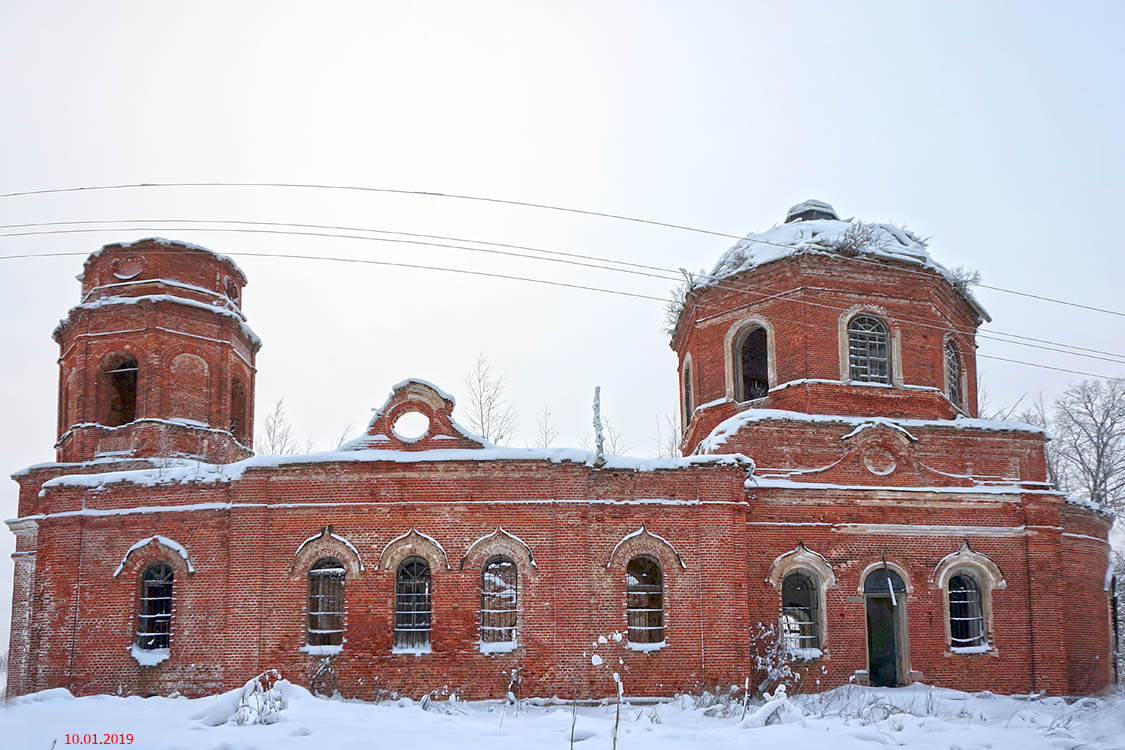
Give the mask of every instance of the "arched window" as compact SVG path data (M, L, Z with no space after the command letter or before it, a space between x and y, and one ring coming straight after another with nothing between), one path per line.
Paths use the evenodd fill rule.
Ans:
M684 411L683 424L685 430L690 423L692 418L694 409L693 396L693 389L691 363L690 360L685 360L683 367L683 373L682 377L683 385L683 407Z
M107 426L120 426L134 421L136 417L138 370L137 359L128 353L121 352L109 355L102 362L99 377L99 406L98 415L100 423Z
M959 408L963 407L962 399L961 380L961 368L958 353L951 340L947 340L945 347L946 374L948 385L948 395L951 402Z
M949 578L949 613L951 644L953 648L966 648L986 645L981 589L975 578L967 572L959 572Z
M481 613L480 640L482 647L491 644L515 644L517 637L517 566L513 561L505 557L494 557L489 560L482 569L481 592Z
M140 604L137 623L136 644L139 648L148 650L169 648L171 628L173 593L173 570L167 563L154 563L145 568L141 580Z
M795 571L786 575L782 588L781 636L787 649L791 651L820 648L818 602L818 595L815 578L801 571Z
M764 328L756 326L748 329L735 339L734 359L736 376L735 380L737 400L742 401L761 398L768 394L769 387L768 364L768 335Z
M321 558L313 565L308 574L309 593L307 627L307 643L311 646L337 646L343 644L344 622L344 595L345 569L340 561L334 558Z
M399 566L396 579L396 605L395 614L394 645L396 649L411 650L428 649L430 642L431 620L431 577L428 563L420 557L410 557Z
M636 644L659 643L664 641L662 572L658 563L653 557L634 557L628 564L626 574L627 588L626 592L628 641Z
M854 317L848 325L849 379L858 382L867 382L890 383L889 335L887 325L880 319L870 315L861 314Z
M248 423L246 411L247 407L247 397L246 388L241 378L237 374L232 378L230 400L230 419L229 430L237 440L244 441L247 436Z

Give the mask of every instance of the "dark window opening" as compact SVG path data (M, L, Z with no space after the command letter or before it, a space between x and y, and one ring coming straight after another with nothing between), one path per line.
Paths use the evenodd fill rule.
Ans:
M307 629L307 643L311 646L334 646L342 644L344 629L344 592L345 570L340 561L334 558L321 558L313 566L308 573L309 595Z
M654 559L647 557L637 557L628 562L626 574L627 588L626 592L628 639L630 643L659 643L664 641L662 572L659 565Z
M683 366L683 393L684 415L683 423L685 430L692 419L694 409L691 365L686 361Z
M889 336L886 324L877 317L866 315L858 315L851 320L848 327L849 361L849 377L852 381L867 382L890 383Z
M237 375L232 379L231 388L230 420L229 431L238 440L244 442L247 436L248 423L247 414L247 398L246 387Z
M137 360L129 354L121 353L108 356L103 362L100 375L101 395L100 423L107 426L120 426L134 421L136 417L138 370Z
M745 333L741 338L736 350L739 375L737 382L739 386L738 400L743 401L765 397L769 391L767 333L764 328L757 327Z
M420 558L409 558L400 565L396 579L396 601L394 639L394 648L407 649L423 649L429 647L431 630L431 579L429 565Z
M948 393L950 401L956 406L960 408L963 406L962 401L961 380L960 382L961 369L958 355L956 350L951 341L947 341L945 349L946 361L946 369L948 385Z
M949 610L951 641L952 647L970 647L985 645L985 636L980 587L974 578L967 574L956 574L949 579Z
M163 562L147 566L142 576L136 638L136 645L140 648L148 650L169 648L172 612L173 572L171 567Z
M517 639L517 566L513 561L503 557L497 557L488 561L482 571L481 594L481 623L480 640L482 644L497 643L515 643Z
M818 604L818 595L814 578L801 572L792 572L785 577L782 589L782 605L781 634L785 647L790 650L820 648Z

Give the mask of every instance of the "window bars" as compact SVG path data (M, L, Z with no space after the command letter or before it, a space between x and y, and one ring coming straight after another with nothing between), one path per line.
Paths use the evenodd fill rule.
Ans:
M157 563L147 567L142 575L140 604L137 623L136 644L139 648L148 650L169 648L171 626L173 586L173 572L171 567L164 563Z
M627 585L626 593L628 640L632 643L661 643L664 639L662 574L659 565L654 559L646 557L635 557L628 563L626 579Z
M481 644L500 643L515 643L517 638L517 566L512 560L502 557L496 557L488 561L482 570L480 622L480 640Z
M890 383L889 351L888 346L889 335L886 324L877 317L866 315L858 315L851 320L848 326L849 380L860 382Z
M820 648L818 606L818 597L814 578L802 572L791 572L785 577L782 588L781 636L787 650Z
M431 579L429 565L421 558L408 558L399 567L396 580L396 603L394 637L394 647L400 649L420 649L429 647L431 626Z
M948 395L951 402L956 406L962 408L962 396L960 378L960 374L961 368L957 351L951 341L947 341L945 347L946 370L948 383Z
M963 573L949 577L949 612L951 643L952 647L969 647L985 645L984 620L980 587L975 579L970 575Z
M345 570L340 561L334 558L320 558L308 572L309 593L307 627L307 643L311 646L334 646L342 644L344 628L344 592Z

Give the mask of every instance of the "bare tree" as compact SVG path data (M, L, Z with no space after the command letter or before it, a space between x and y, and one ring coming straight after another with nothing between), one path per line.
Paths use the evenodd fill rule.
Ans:
M505 395L505 379L503 375L495 375L483 352L480 352L473 368L466 376L466 384L470 398L469 424L474 431L486 440L493 443L501 443L510 438L517 427L517 412Z
M540 448L547 448L552 446L559 434L552 421L550 412L548 407L544 406L543 410L538 420L535 443L535 447Z
M1051 431L1051 408L1040 393L1034 401L1023 411L1016 416L1018 420ZM1060 465L1060 459L1056 441L1052 440L1046 444L1046 461L1047 477L1050 482L1062 490L1066 492L1065 480Z
M1065 490L1082 493L1092 501L1120 509L1125 508L1125 381L1116 379L1107 381L1089 380L1071 384L1055 404L1051 429L1054 434L1059 468Z
M656 451L659 458L673 458L681 456L680 448L682 431L678 411L666 413L662 418L657 416Z
M351 439L354 428L354 421L350 421L339 431L333 445L337 448L342 446Z
M300 447L299 442L288 419L284 406L284 396L276 401L272 411L265 418L262 431L258 437L256 443L260 453L268 455L286 455L299 453Z
M608 421L603 419L604 429L604 442L606 451L610 454L615 455L623 455L631 449L631 445L626 443L623 434Z

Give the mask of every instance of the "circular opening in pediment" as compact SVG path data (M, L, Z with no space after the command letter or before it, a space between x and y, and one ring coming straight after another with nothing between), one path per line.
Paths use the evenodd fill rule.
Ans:
M411 411L403 414L396 419L392 427L395 436L400 440L410 442L419 440L429 431L430 421L428 417L418 411Z
M882 476L888 475L894 471L897 465L897 461L892 453L886 449L880 446L871 446L866 451L864 455L864 463L868 471L874 474Z

